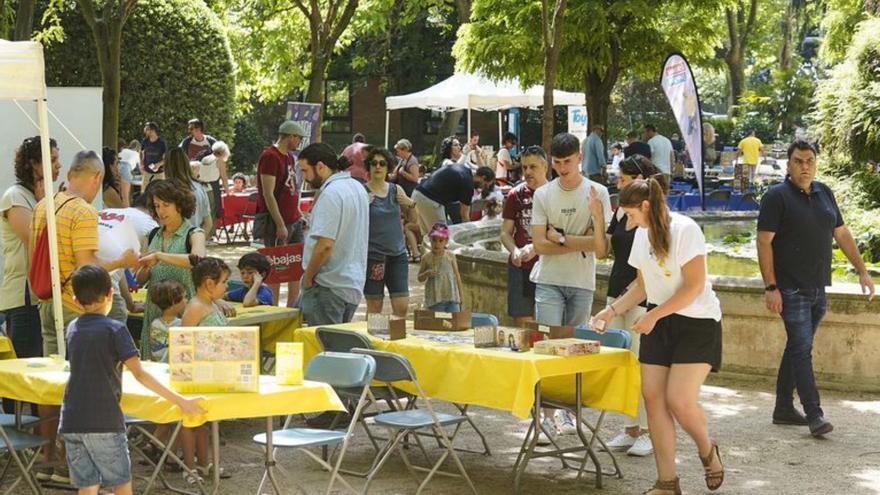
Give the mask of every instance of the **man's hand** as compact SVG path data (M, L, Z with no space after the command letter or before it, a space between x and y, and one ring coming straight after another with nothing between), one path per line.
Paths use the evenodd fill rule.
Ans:
M132 269L137 267L139 262L139 258L137 253L132 249L127 249L119 260L121 267L128 268Z
M521 267L521 261L522 255L521 250L520 248L516 248L510 256L510 260L512 265L515 267Z
M311 289L313 285L313 278L305 276L304 276L302 280L302 284L304 289Z
M651 310L635 320L631 329L635 332L641 334L650 334L653 330L658 320Z
M865 271L859 274L859 282L862 289L863 294L868 294L869 298L869 302L872 301L875 293L875 287L872 279L867 271Z
M595 216L604 218L604 206L595 187L596 186L591 186L591 196L589 202L589 208L594 217Z
M143 254L138 261L138 266L146 268L151 268L158 263L158 251L150 251Z
M537 254L534 249L534 245L530 243L523 247L519 249L520 255L520 261L524 263L530 261L535 258Z
M556 231L554 227L548 225L546 233L546 236L548 240L556 244L560 244L561 234Z
M765 304L767 309L772 312L778 314L782 313L782 300L780 291L777 289L772 291L765 291Z
M275 236L281 245L282 244L286 243L288 236L288 232L286 226L283 225L279 226L276 225L276 231Z

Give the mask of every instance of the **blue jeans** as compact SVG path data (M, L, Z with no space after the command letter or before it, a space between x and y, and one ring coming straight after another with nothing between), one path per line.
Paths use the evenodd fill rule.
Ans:
M301 292L300 305L305 321L308 326L328 325L346 323L351 322L358 305L348 303L330 289L314 283L312 287L307 289L303 288Z
M123 485L131 481L130 460L126 434L121 432L118 433L71 433L61 434L66 450L66 459L70 472L72 484L78 488L100 485L110 488Z
M776 407L781 409L790 408L793 402L793 393L796 388L807 419L812 420L823 414L814 374L812 360L812 350L815 333L826 311L827 305L825 290L821 289L781 289L782 301L782 316L787 335L787 341L778 372L776 399Z
M461 312L461 304L456 302L448 301L444 302L440 302L430 306L429 310L433 311L442 312Z
M594 292L592 290L563 286L550 285L538 283L535 290L535 319L539 324L556 326L565 325L576 326L585 323L590 315L591 311Z

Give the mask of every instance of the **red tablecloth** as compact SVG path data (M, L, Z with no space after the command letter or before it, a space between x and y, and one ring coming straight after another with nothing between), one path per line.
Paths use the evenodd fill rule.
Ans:
M249 196L257 191L255 190L249 190L239 193L224 194L222 197L223 209L223 224L228 225L232 225L238 222L241 214L245 211Z

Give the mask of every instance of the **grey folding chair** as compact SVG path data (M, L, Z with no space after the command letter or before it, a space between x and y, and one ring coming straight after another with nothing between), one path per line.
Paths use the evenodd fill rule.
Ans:
M41 450L48 442L45 438L11 428L0 427L0 454L9 454L10 458L3 470L4 477L9 465L14 463L20 471L20 475L3 494L7 495L14 493L22 493L19 491L13 491L23 479L34 495L42 495L41 488L31 472ZM30 457L26 454L32 450Z
M439 474L464 478L472 492L476 494L476 489L457 455L453 446L454 436L450 437L446 434L445 427L461 424L467 420L466 416L459 414L450 414L435 412L430 399L424 392L409 361L403 356L397 354L369 349L353 349L353 353L371 356L376 360L376 380L388 383L404 381L411 382L417 391L417 398L423 401L425 408L390 412L377 415L374 419L376 424L388 428L392 433L392 437L382 450L380 459L371 469L364 488L365 494L371 483L393 452L398 452L410 473L419 484L417 495L423 490L435 474ZM413 465L402 446L402 441L407 434L429 428L440 440L445 450L431 468L427 468ZM445 472L438 470L450 456L458 469L458 473ZM429 473L420 482L415 471L421 471Z
M326 493L330 494L334 483L337 479L352 492L358 493L339 473L342 461L356 425L368 401L370 386L375 374L376 364L372 356L344 353L324 352L312 359L304 374L306 380L322 382L341 388L360 388L361 392L349 426L345 432L330 430L303 428L288 428L292 415L287 418L284 429L272 433L271 439L264 433L253 436L254 442L265 446L267 453L266 468L257 492L258 495L262 495L267 478L278 495L282 493L275 477L274 470L276 466L273 447L294 448L304 453L331 473ZM340 446L336 461L333 465L307 449L313 447Z

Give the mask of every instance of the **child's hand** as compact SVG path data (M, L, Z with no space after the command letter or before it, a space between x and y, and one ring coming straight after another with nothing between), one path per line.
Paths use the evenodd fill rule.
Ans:
M200 406L198 401L203 398L194 398L192 399L185 399L178 405L182 413L186 416L198 416L203 415L208 412Z
M150 268L158 263L158 252L154 251L150 251L142 255L138 261L138 265L141 267Z
M253 284L259 287L262 285L263 279L262 275L258 272L253 274Z
M236 313L234 306L228 302L223 300L216 300L215 303L216 305L226 317L235 317Z
M143 313L144 311L144 306L145 306L143 302L135 301L132 302L132 303L127 309L129 313Z
M139 261L138 254L132 249L127 249L123 254L120 260L123 267L128 268L134 268L139 265Z
M437 274L437 272L436 271L432 269L429 269L425 271L424 270L423 275L428 278L432 278L436 276Z

